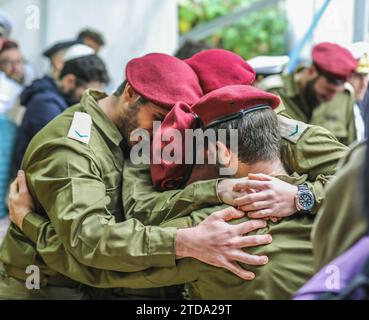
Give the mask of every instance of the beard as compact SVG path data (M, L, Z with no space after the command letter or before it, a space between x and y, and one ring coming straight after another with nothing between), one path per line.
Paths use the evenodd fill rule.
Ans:
M311 108L312 109L318 106L321 102L319 101L317 92L315 90L314 86L318 78L315 79L311 80L310 79L307 83L304 91L304 95L307 103Z
M123 114L119 128L119 129L126 141L129 146L132 146L133 144L130 140L131 133L135 130L138 129L138 120L139 106L141 106L141 104L137 102L135 102L127 108Z
M78 103L79 101L79 100L76 95L76 90L71 90L67 93L64 93L63 95L69 107L70 106L71 106Z

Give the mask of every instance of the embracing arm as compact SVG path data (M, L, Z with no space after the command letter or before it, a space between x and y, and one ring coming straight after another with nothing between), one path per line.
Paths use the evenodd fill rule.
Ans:
M111 266L97 268L86 264L77 256L70 251L49 220L41 217L36 213L32 211L32 203L25 181L24 174L20 174L13 184L9 198L10 217L36 245L37 250L45 262L53 269L73 279L89 285L103 287L111 287L122 286L138 288L143 285L126 279L132 279L132 274L112 271ZM243 217L243 213L232 208L227 208L218 212L214 212L199 225L195 227L188 225L178 224L179 228L189 227L185 229L178 229L175 238L175 251L177 258L193 257L203 262L228 269L244 279L250 280L250 274L237 265L236 260L245 263L255 264L255 257L245 254L240 248L245 247L245 242L257 245L261 243L269 243L269 239L250 238L246 235L249 231L264 226L263 221L257 223L251 222L243 223L237 226L229 225L226 221ZM113 265L122 264L121 268L126 271L136 271L123 265L126 263L117 258ZM176 229L176 227L165 226L165 228L157 228L163 231ZM164 276L160 273L162 267L157 270L159 278ZM135 229L132 233L139 234L141 230ZM147 288L148 283L142 277L142 281ZM256 257L263 265L262 257ZM131 249L133 252L135 244L131 244ZM116 234L116 239L123 235ZM136 275L140 280L140 272ZM135 270L139 270L139 264ZM141 266L141 270L145 268Z
M136 218L146 225L158 225L163 221L173 218L189 215L192 211L213 205L217 205L223 203L218 196L217 190L220 179L216 179L207 181L200 181L192 184L186 187L182 190L173 190L160 192L155 189L151 181L149 165L135 165L128 161L126 161L123 174L123 202L126 218Z

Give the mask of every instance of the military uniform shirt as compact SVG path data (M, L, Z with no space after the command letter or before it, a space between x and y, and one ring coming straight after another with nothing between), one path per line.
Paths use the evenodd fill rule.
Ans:
M321 126L332 132L341 143L348 145L356 141L356 134L354 110L355 99L353 93L353 88L346 82L344 92L336 94L332 101L322 103L312 110L305 99L295 80L296 71L288 75L285 74L272 76L265 79L259 85L261 89L269 91L280 96L287 113L294 119L310 124ZM301 72L301 69L296 70Z
M19 268L23 273L28 265L38 265L44 275L54 275L58 272L75 275L71 278L79 280L74 268L69 269L68 260L63 259L62 251L71 259L85 266L127 272L140 270L153 266L175 266L175 242L176 228L146 227L136 219L125 221L122 203L122 173L124 166L124 159L120 144L123 138L118 130L97 105L97 100L106 96L97 92L87 91L78 105L70 108L46 126L32 141L26 153L23 166L27 176L30 192L36 203L35 211L40 214L28 214L23 225L23 233L13 223L10 227L0 250L0 259L7 266ZM179 190L176 197L178 201L190 194L195 204L198 199L199 206L203 200L208 204L216 204L220 202L216 192L217 179L197 186L195 185L183 191ZM43 250L38 250L29 238L38 240L46 255L53 256L52 262L47 263L41 258ZM76 113L86 121L75 123ZM165 194L157 193L159 202ZM90 127L86 123L90 116L91 120ZM41 225L40 231L32 225Z

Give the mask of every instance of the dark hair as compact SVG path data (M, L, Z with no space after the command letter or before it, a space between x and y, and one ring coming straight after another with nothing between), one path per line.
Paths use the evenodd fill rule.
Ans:
M102 46L105 45L105 41L103 36L101 33L91 29L84 29L82 30L81 30L77 37L78 39L78 40L82 41L87 37L92 39L97 43Z
M104 61L96 55L89 55L70 60L65 62L62 70L58 79L62 79L65 75L70 74L75 75L77 79L77 83L80 85L85 84L92 81L98 81L105 84L109 84L109 78L107 70Z
M203 42L197 42L189 40L186 40L183 45L176 51L175 56L176 57L183 60L187 59L200 52L211 48Z
M128 82L127 80L124 80L118 87L114 92L113 95L117 97L120 97L123 93ZM150 101L142 96L139 96L141 97L137 100L137 104L140 105L145 104L149 102L151 102Z
M234 129L238 130L238 156L239 160L247 164L251 165L261 161L268 161L278 159L280 156L280 141L281 139L278 120L276 113L271 109L264 109L253 111L240 118L223 123L212 127L216 130L221 129L227 129L227 137L231 134L230 130ZM229 142L226 147L230 147Z
M113 95L117 97L120 97L122 95L127 84L128 83L127 80L124 80L118 87L114 92Z
M1 53L9 49L19 49L19 45L14 41L10 40L6 40L6 42L5 40L1 49L0 47L0 53Z

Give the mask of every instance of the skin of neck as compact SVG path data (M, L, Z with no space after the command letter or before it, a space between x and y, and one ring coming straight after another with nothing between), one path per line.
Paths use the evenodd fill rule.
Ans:
M238 161L237 160L238 165L236 173L233 177L238 178L247 177L251 173L263 173L272 176L285 175L289 175L278 157L277 159L269 161L261 161L251 165ZM187 185L197 181L215 179L220 177L219 173L219 169L216 165L206 164L200 165L194 165L191 175L187 183Z
M118 108L119 104L119 98L114 95L110 95L105 98L102 99L97 102L98 105L108 118L115 124L117 128L121 128L122 124L121 125L122 120L122 116L120 112L119 111L120 108ZM122 108L122 112L124 112L123 110Z
M271 176L286 175L287 175L287 172L283 166L282 162L277 158L278 159L267 161L261 161L251 165L238 161L238 169L235 175L235 178L247 177L249 173L263 173Z

